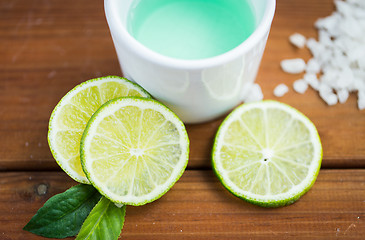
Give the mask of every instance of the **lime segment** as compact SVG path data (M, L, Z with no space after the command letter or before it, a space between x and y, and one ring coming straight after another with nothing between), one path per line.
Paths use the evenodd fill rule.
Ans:
M144 89L126 79L115 76L108 76L87 81L75 87L62 98L53 111L50 120L49 125L48 140L51 151L55 159L62 169L71 177L75 180L82 183L89 183L82 169L80 161L80 140L87 123L96 110L104 103L116 97L129 96L137 96L149 98L150 96Z
M131 97L112 100L102 106L91 118L83 134L81 142L81 160L83 169L88 179L100 193L114 202L129 205L142 205L155 200L168 191L181 176L188 162L189 142L184 125L178 117L167 108L155 100Z
M288 105L273 101L263 101L241 105L230 114L222 123L217 133L214 144L212 154L213 167L218 177L225 187L236 196L255 204L267 207L276 207L291 204L308 191L315 181L321 165L322 155L322 147L318 133L313 123L301 113Z

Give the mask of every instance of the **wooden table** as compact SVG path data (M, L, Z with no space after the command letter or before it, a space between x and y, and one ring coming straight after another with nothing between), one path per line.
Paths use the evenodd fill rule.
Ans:
M222 119L202 124L187 126L191 144L191 152L188 168L182 177L168 193L156 202L140 207L128 207L126 220L121 239L317 239L365 239L365 112L357 110L355 93L351 95L347 103L329 107L321 100L316 92L310 89L303 95L296 93L292 90L279 100L271 93L278 83L290 85L301 76L285 74L280 70L279 61L285 58L301 57L307 60L310 56L307 49L296 49L288 43L288 36L297 31L307 36L317 37L313 24L317 18L327 16L335 9L332 0L278 0L276 14L262 64L257 79L263 89L265 99L275 99L292 105L308 116L316 125L322 140L324 152L322 168L314 187L295 204L277 209L267 209L254 206L236 198L224 189L212 172L210 160L210 152L213 136ZM103 0L0 0L0 7L0 240L43 239L21 229L48 198L76 184L58 167L49 150L46 139L48 122L51 111L63 95L76 85L88 79L106 75L122 75L118 63L103 11ZM47 192L36 191L41 183L47 186Z

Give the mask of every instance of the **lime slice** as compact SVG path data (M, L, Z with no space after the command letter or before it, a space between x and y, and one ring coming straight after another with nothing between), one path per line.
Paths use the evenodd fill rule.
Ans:
M266 207L277 207L292 204L311 188L315 181L321 165L322 155L322 147L318 133L313 123L299 111L285 104L273 101L262 101L242 105L233 111L222 123L215 138L212 155L213 168L223 185L236 196L254 204Z
M56 161L63 170L71 177L75 180L82 183L89 183L82 169L79 156L80 148L80 139L88 121L94 112L104 103L114 98L125 96L132 96L151 97L146 91L137 85L123 78L115 76L109 76L100 78L89 80L75 87L65 95L57 105L53 111L50 118L48 136L48 140L51 151Z
M183 122L170 110L156 100L130 97L116 99L104 104L91 118L84 132L81 142L81 158L82 166L87 177L94 187L98 189L100 193L115 203L138 206L151 202L159 198L169 190L180 177L187 165L189 152L189 141Z

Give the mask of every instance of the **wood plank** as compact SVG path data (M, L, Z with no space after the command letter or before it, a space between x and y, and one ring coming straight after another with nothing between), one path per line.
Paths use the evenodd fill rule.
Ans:
M48 120L53 108L65 93L80 82L96 77L113 74L122 75L118 63L103 11L103 2L96 0L65 0L61 2L57 0L42 1L38 0L8 0L0 4L0 146L0 170L60 170L50 154L46 138ZM316 124L323 142L324 152L323 168L352 168L365 167L365 113L356 109L356 96L352 95L347 103L329 107L325 105L316 92L310 89L303 96L292 91L281 98L274 97L272 91L277 84L282 83L289 85L302 76L285 74L280 70L279 63L283 58L302 57L307 59L311 56L306 49L296 49L289 44L287 38L292 32L300 32L307 36L317 36L313 24L317 18L329 15L333 9L333 0L279 0L277 4L277 9L265 54L257 79L263 90L266 99L276 99L294 106L305 114ZM187 126L191 144L189 169L206 169L210 167L210 154L213 138L222 118L208 123Z
M160 199L144 206L136 207L127 207L126 223L122 235L122 239L244 239L248 238L257 239L284 239L288 238L301 239L332 239L336 238L353 239L363 239L365 232L365 170L321 170L318 178L312 189L297 202L290 206L274 209L268 209L255 206L238 199L225 190L211 171L202 171L188 170L172 189ZM50 197L65 190L75 184L67 175L61 172L8 172L0 174L0 239L44 239L21 230L26 223L44 203ZM41 184L45 184L48 188L47 193L41 196L37 194L37 187Z

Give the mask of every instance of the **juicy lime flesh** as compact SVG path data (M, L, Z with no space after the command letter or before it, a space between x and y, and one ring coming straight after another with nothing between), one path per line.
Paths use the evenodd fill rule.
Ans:
M162 187L171 177L183 154L186 153L186 145L181 144L181 139L184 138L173 123L157 110L147 108L143 109L136 106L125 106L106 116L98 123L95 131L87 147L85 157L91 164L85 170L88 174L90 181L111 200L119 202L123 201L128 204L135 205L141 205L140 198L146 196L147 202L155 198L148 196L164 187ZM128 202L124 199L135 199ZM84 166L88 164L84 162Z
M284 110L279 108L252 108L242 114L231 122L222 134L221 138L222 140L219 149L219 160L222 170L229 181L237 188L254 195L269 199L275 195L287 193L300 184L310 175L313 168L313 161L317 142L313 140L313 135L306 124L301 120Z
M93 86L87 87L79 91L75 90L75 94L59 109L52 129L56 131L54 135L54 145L59 156L59 159L56 158L57 162L62 161L61 166L67 165L71 172L65 171L78 182L89 183L82 169L80 161L80 142L82 134L86 126L88 121L91 117L103 103L120 96L147 96L141 91L129 88L124 82L112 81L104 81L106 82Z

